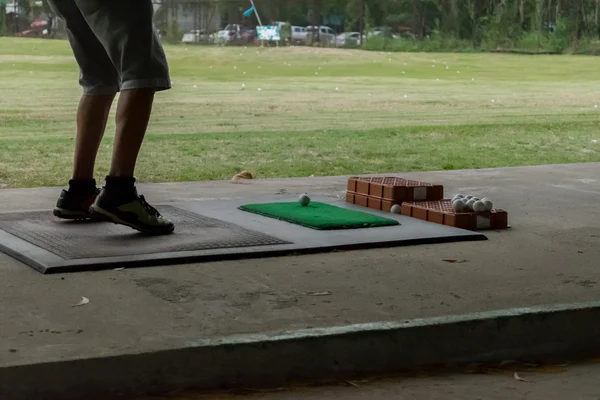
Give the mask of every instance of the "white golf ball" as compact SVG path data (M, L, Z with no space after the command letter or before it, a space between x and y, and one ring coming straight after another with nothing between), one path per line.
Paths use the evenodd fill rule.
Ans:
M465 210L466 206L465 202L461 199L460 198L452 202L452 208L457 212L462 212Z
M390 212L396 214L400 214L401 212L401 206L397 204L394 204L391 208Z
M455 197L460 198L465 198L465 195L461 194L456 194Z
M306 206L310 203L310 199L308 195L306 194L301 194L299 198L299 202L302 206Z
M490 200L484 199L486 200L482 200L482 204L483 203L485 207L485 211L489 211L493 210L493 204Z
M481 199L477 197L472 197L473 200L478 201Z
M481 201L475 201L472 206L473 210L474 211L480 213L478 212L482 212L486 211L485 208L485 204Z
M471 211L475 211L473 209L473 205L474 205L476 201L472 199L469 199L466 204L466 208Z
M256 90L260 91L263 89L259 88Z
M468 200L472 199L474 196L470 195L466 195L464 198Z

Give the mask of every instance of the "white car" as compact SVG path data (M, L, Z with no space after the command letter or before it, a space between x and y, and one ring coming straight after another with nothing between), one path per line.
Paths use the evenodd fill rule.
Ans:
M306 28L301 26L292 26L292 43L299 44L305 43L307 39Z
M336 35L334 30L330 27L324 26L316 27L318 26L306 26L306 40L310 43L317 40L321 43L327 45L331 44L335 44L335 39ZM314 40L312 39L314 34Z
M213 41L210 39L214 39L214 35L208 35L202 30L191 30L183 35L181 42L185 44L198 43L207 43Z
M350 46L358 46L361 44L360 37L360 32L346 32L336 36L336 41L335 43L337 47ZM363 34L363 38L364 40L364 36Z
M222 30L218 31L217 36L217 40L225 42L230 42L240 37L241 33L241 26L238 24L229 24Z
M374 29L369 32L369 35L378 36L384 36L389 38L396 39L400 37L400 36L394 33L388 28L383 27L379 27L377 28L372 28Z

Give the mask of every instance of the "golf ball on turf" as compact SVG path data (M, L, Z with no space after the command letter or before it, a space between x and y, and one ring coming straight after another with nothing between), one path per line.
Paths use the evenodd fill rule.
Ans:
M468 200L472 199L474 197L471 195L466 195L464 198Z
M306 194L301 194L299 198L299 202L302 206L306 206L310 203L310 199L308 195Z
M401 213L401 206L397 204L394 204L391 208L390 212L392 213L399 214Z

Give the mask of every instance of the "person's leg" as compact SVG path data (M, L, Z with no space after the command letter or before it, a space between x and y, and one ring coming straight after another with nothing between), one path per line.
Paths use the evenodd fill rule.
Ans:
M68 219L85 219L89 217L89 208L97 196L98 192L94 178L94 166L98 149L105 129L111 105L119 86L119 75L103 46L98 40L88 25L74 0L48 0L53 11L65 21L68 39L80 69L80 84L83 88L83 94L77 112L77 131L75 148L73 176L69 183L69 189L62 192L54 210L54 215Z
M77 116L77 132L75 146L73 180L77 181L94 179L94 170L97 153L106 128L110 110L115 96L114 94L96 96L86 95L82 96L78 107Z
M86 21L106 50L121 78L120 87L121 93L117 109L117 127L111 166L104 189L89 210L93 216L128 226L146 233L159 234L172 233L174 225L146 202L143 196L137 196L134 173L137 159L150 118L155 91L168 90L171 86L166 58L153 24L153 6L150 0L132 0L128 1L106 0L75 0Z
M117 126L112 159L109 176L114 177L133 177L137 159L146 131L151 113L155 93L154 89L143 88L145 89L138 89L124 90L120 95L117 108L116 117Z

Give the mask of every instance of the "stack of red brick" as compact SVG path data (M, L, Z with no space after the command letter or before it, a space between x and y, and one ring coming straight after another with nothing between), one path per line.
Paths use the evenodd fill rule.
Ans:
M389 212L394 204L401 205L401 214L408 216L432 222L469 230L498 229L508 228L508 215L506 211L497 209L487 212L478 213L472 212L462 212L458 213L454 211L450 200L444 200L444 189L442 185L436 185L424 182L409 180L398 177L350 177L348 181L346 201L358 205Z
M348 181L346 200L351 203L378 210L381 210L389 212L394 204L401 204L407 201L430 201L443 199L443 186L437 185L395 177L350 177Z

